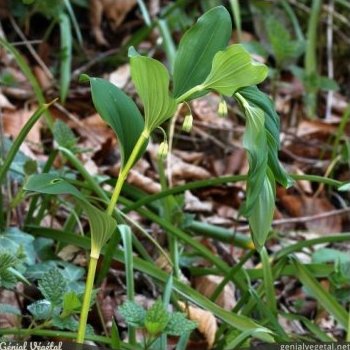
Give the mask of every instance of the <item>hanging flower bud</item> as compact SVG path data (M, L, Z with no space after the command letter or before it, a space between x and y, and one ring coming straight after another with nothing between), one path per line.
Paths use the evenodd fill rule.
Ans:
M167 156L168 152L168 143L166 140L164 141L159 145L158 152L158 157L162 159L163 159Z
M226 101L222 98L219 104L218 108L218 112L219 116L224 117L226 117L228 113L228 109Z
M182 130L189 133L191 131L193 124L193 118L192 114L189 114L185 116L184 121L182 125Z

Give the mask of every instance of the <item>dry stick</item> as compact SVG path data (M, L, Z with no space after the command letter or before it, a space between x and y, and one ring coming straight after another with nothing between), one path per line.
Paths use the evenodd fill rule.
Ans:
M344 208L342 209L334 210L323 213L318 214L309 216L305 216L296 218L290 218L274 220L272 223L272 226L278 226L286 224L295 223L304 223L333 216L344 214L350 212L350 208ZM251 228L247 225L243 226L237 227L237 231L249 231Z
M328 78L333 79L334 77L334 68L332 50L333 52L333 24L334 4L334 0L329 0L329 10L327 18L327 62L328 74ZM327 94L327 101L325 119L330 119L332 110L333 98L333 92L331 89Z
M47 66L45 64L40 57L36 52L31 44L31 42L27 40L27 39L24 34L18 26L12 16L10 16L10 20L11 24L18 35L23 41L24 45L26 46L28 50L48 77L52 80L54 80L54 78Z

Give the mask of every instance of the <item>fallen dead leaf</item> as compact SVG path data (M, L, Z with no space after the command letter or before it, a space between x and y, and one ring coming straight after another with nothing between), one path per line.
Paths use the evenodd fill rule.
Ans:
M218 326L217 325L217 321L214 315L210 312L193 306L187 305L183 302L177 302L182 310L187 313L189 319L198 322L198 330L202 333L205 338L207 342L207 349L212 349L215 341L215 337L217 330Z
M196 277L194 281L195 289L203 295L209 298L211 297L218 286L224 279L222 276L210 275L205 275L207 276ZM234 307L236 303L235 294L235 289L232 283L227 283L222 291L216 301L217 304L226 310L231 311L233 307Z
M15 108L15 107L7 98L7 97L0 92L0 109L5 109L14 110Z
M113 72L109 75L109 81L118 87L118 88L123 89L126 85L130 78L130 66L129 64L125 64L120 66L119 65L118 69Z
M117 0L119 1L111 0L90 0L90 21L92 29L92 33L95 38L96 42L101 45L108 46L108 43L103 34L101 27L103 15L106 16L113 31L114 31L118 28L125 18L126 16L136 4L137 0Z
M202 201L197 197L193 195L190 191L186 191L185 194L185 208L183 208L187 211L194 212L206 212L211 213L213 209L213 203L209 201Z
M35 111L34 107L33 109L29 109L13 110L14 111L6 110L3 113L3 120L4 134L13 138L16 138L23 127L27 121L28 121ZM27 134L26 140L34 144L40 144L41 140L40 133L41 123L40 119L32 128L28 135Z

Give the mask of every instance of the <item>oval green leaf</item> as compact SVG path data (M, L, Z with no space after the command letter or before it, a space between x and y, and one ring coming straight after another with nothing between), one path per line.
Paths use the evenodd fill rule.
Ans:
M218 6L210 10L200 17L195 25L188 30L181 39L175 60L173 76L174 89L173 94L177 98L192 88L202 83L208 75L211 69L213 58L218 51L222 50L226 47L231 36L232 25L230 16L228 12L223 6Z
M239 44L235 44L222 51L217 52L213 60L211 71L203 84L202 83L204 89L211 89L216 91L225 96L231 96L238 90L244 87L261 83L266 77L268 73L268 68L264 65L253 61L249 53L245 50L243 46Z
M285 187L290 187L294 182L292 178L287 173L281 164L278 158L278 151L280 147L280 142L279 138L280 132L280 120L278 115L275 110L272 100L255 86L251 86L240 89L239 93L249 102L249 104L260 108L265 114L265 127L268 146L268 164L273 173L276 180L278 182Z
M126 164L144 128L144 120L139 110L134 102L126 94L113 84L103 79L90 77L91 90L93 103L97 111L103 120L108 124L109 124L116 134L120 143L121 161L122 167ZM143 153L142 151L139 155L140 158Z
M31 175L24 186L24 190L29 191L55 195L64 194L70 194L76 199L85 211L89 219L91 234L91 256L97 258L98 258L103 245L106 243L113 233L116 227L116 222L113 218L92 205L87 200L75 187L65 180L52 174Z
M251 210L248 219L251 230L252 239L256 249L259 251L263 248L269 232L271 228L271 225L275 208L275 181L271 172L269 172L264 178L263 185Z
M175 112L176 106L175 100L169 96L169 75L167 70L163 64L156 60L148 57L138 55L134 55L130 58L131 64L131 75L137 91L144 105L145 123L145 128L149 133L159 126L170 117Z

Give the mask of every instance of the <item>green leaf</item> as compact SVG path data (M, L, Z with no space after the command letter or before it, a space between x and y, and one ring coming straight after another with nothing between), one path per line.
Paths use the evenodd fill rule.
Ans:
M294 182L292 178L287 173L279 161L278 156L278 151L280 147L280 120L278 115L275 110L273 102L269 97L255 86L242 88L239 92L249 103L249 104L259 108L264 112L265 120L264 124L266 133L268 148L268 164L272 171L276 180L285 187L291 186Z
M219 50L223 50L226 46L231 36L232 28L231 18L228 12L222 5L214 8L207 12L199 18L196 24L185 33L180 42L176 56L173 75L174 88L173 95L177 98L192 88L202 83L208 75L211 69L213 57Z
M91 256L97 258L99 257L101 249L111 236L116 228L116 222L113 218L92 205L85 198L75 187L63 179L51 174L42 174L38 175L33 175L29 177L24 187L25 190L30 191L49 194L69 194L75 197L88 215L91 232Z
M74 134L72 130L69 128L67 124L62 121L58 119L57 121L56 119L53 129L53 133L55 141L59 144L59 146L66 148L72 151L74 151L77 145L77 139Z
M130 60L131 62L131 75L137 91L144 105L145 123L145 129L150 133L174 114L176 107L176 103L174 99L169 96L169 75L167 70L162 63L154 59L148 57L137 55L139 56L132 56Z
M325 76L319 76L318 84L320 89L322 90L329 91L337 91L339 90L339 86L337 82L333 79L329 78Z
M72 35L70 21L68 15L63 12L59 14L60 34L60 98L62 103L64 103L66 99L68 93L71 77L71 72L72 50Z
M197 328L197 323L193 321L187 319L185 314L180 312L176 312L171 314L167 325L164 331L168 334L175 336L180 336L184 334L182 333L188 333L192 331Z
M0 273L6 270L11 267L14 267L17 263L17 258L13 255L9 253L3 252L1 250L0 255Z
M21 316L21 310L14 306L13 305L0 303L0 314L10 314L12 315Z
M338 191L342 191L345 192L350 191L350 183L346 183L342 185L338 188Z
M251 106L245 101L242 102L246 117L246 127L243 138L243 147L247 150L248 154L249 169L247 183L247 197L243 211L243 212L248 218L251 214L252 209L255 204L262 189L265 178L267 167L268 152L267 145L266 135L264 127L264 122L265 120L263 111L259 108Z
M347 329L348 323L348 314L346 310L339 304L332 294L325 290L321 285L302 264L297 261L298 260L293 259L293 263L297 271L296 275L301 282L312 294L326 311L333 315L335 319L339 322L341 326Z
M95 108L103 120L108 124L109 124L116 134L120 143L121 161L122 167L126 164L144 128L144 121L142 115L133 101L122 91L113 84L103 79L89 77L91 88L92 98ZM141 156L145 149L138 155Z
M144 327L146 312L144 308L134 302L130 301L126 301L118 310L121 315L125 320L127 324L136 327L140 328Z
M57 268L52 268L42 276L42 278L39 282L39 288L45 299L49 301L56 306L61 304L63 300L64 295L67 290L67 285L65 280L60 272Z
M63 311L61 317L63 318L67 316L80 310L81 304L81 302L78 296L75 292L72 291L65 294L64 293L63 302Z
M40 300L31 304L27 307L28 311L32 314L35 319L40 320L46 320L50 318L51 317L52 309L52 304L47 300Z
M147 330L151 335L157 335L163 331L166 327L168 323L169 319L169 314L165 308L163 304L162 300L157 300L147 312L146 315L144 323Z
M250 214L248 218L249 224L251 228L252 234L252 239L255 246L257 250L260 250L264 245L269 232L271 229L271 225L275 208L275 182L272 174L271 173L267 176L265 176L262 188L251 210Z
M288 61L297 59L301 55L305 49L305 42L302 40L292 40L289 32L283 24L278 20L271 16L266 20L266 27L269 40L271 45L272 51L278 64L282 66L288 62Z
M268 68L262 64L254 62L249 54L241 44L235 44L222 51L219 51L215 56L213 60L212 68L208 76L202 85L204 89L211 89L216 91L225 96L231 96L239 89L248 86L257 84L263 81L266 77L268 73Z

